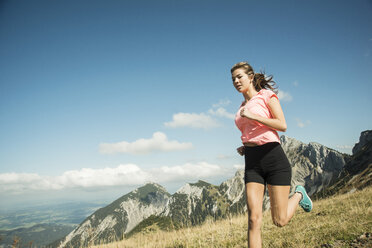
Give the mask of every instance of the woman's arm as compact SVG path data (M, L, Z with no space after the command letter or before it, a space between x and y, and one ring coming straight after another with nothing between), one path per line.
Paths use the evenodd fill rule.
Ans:
M271 128L275 130L281 131L284 132L286 131L287 127L285 119L279 100L275 97L271 97L268 102L269 109L273 117L272 119L259 116L251 113L251 112L244 108L241 110L240 115L243 117L254 120Z

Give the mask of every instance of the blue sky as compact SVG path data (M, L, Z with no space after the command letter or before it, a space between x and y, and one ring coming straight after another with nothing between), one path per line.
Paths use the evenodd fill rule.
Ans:
M93 198L105 197L113 199L148 181L156 181L174 192L185 183L202 179L218 184L232 176L244 162L235 150L240 144L240 135L231 117L236 111L242 99L233 87L229 70L238 61L249 61L256 71L264 70L268 74L272 74L279 87L281 104L288 124L286 135L304 142L317 142L345 153L350 153L361 132L371 128L372 28L372 5L371 1L131 1L0 1L0 197L9 201L8 205L0 204L0 208L5 208L16 200L44 199Z

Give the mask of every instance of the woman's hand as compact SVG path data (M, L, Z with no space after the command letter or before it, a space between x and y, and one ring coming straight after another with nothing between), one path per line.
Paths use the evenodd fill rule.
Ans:
M246 117L246 118L254 120L256 116L257 115L252 114L248 109L244 108L242 108L240 112L240 116L242 117Z
M244 152L245 148L246 147L242 146L238 148L237 147L237 151L242 157L244 154Z
M249 119L256 121L273 129L276 130L284 132L286 131L287 127L283 112L280 105L279 101L276 97L272 97L268 102L268 106L273 118L268 118L257 115L252 113L248 110L246 108L242 108L240 112L240 115Z

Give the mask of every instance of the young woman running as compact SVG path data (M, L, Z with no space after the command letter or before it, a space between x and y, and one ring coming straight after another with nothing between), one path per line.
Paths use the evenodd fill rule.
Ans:
M236 115L235 122L242 134L241 138L243 145L237 149L238 153L245 156L245 172L244 176L246 191L248 214L248 247L252 248L261 247L262 243L261 238L262 210L263 199L266 185L267 185L270 199L271 208L271 212L273 223L279 227L285 226L293 216L298 204L307 212L311 211L312 207L312 203L303 186L297 186L293 195L289 198L291 179L291 167L287 158L280 144L280 140L277 131L285 132L287 128L285 118L277 96L274 92L275 83L271 77L267 78L262 73L255 73L252 67L246 62L242 62L235 64L231 69L232 79L235 89L244 96L244 100L239 109Z

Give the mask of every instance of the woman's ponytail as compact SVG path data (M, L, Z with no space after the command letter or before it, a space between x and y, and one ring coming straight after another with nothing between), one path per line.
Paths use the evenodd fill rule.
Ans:
M269 89L275 92L278 91L273 87L277 84L272 80L273 78L273 76L269 75L271 76L266 77L264 73L260 72L262 73L255 73L254 75L253 84L256 90L256 91L260 91L262 89Z

